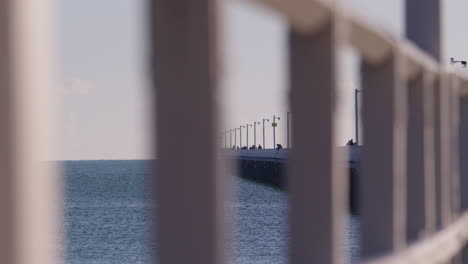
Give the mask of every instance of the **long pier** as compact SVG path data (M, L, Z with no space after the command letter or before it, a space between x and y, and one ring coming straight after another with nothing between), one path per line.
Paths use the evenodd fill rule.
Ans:
M264 149L260 150L256 149L248 150L229 150L225 153L235 161L237 172L240 177L277 187L283 189L287 189L286 183L287 183L288 162L290 154L289 149ZM349 181L349 207L352 213L358 213L357 202L357 189L361 156L361 146L347 146L345 147L337 147L337 156L340 157L339 162L348 171ZM310 177L314 177L314 171L312 167L310 173Z

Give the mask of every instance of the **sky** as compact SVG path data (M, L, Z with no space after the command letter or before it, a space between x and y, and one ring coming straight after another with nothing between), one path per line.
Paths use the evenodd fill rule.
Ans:
M152 95L147 68L149 51L147 45L146 8L147 2L143 0L60 0L58 8L58 35L60 80L58 92L61 99L58 133L59 149L56 159L65 160L100 159L144 159L158 156L152 151L153 117ZM277 130L277 142L286 145L286 114L288 110L287 95L288 78L287 71L287 43L286 38L287 26L283 17L260 6L244 1L224 1L221 44L222 56L221 78L222 114L220 132L267 118L272 119L274 114L280 117ZM341 144L354 137L354 88L359 86L357 75L356 54L349 48L342 52L343 75L338 100L336 141ZM358 13L364 14L374 23L398 35L404 35L404 4L402 0L383 1L367 0L341 0ZM468 59L468 37L464 28L464 11L468 10L468 0L446 0L444 9L445 21L445 53L450 57ZM272 128L270 124L266 128L267 148L272 146ZM257 145L261 140L261 124L257 129ZM253 132L249 132L251 145L253 140ZM242 135L245 143L245 128Z

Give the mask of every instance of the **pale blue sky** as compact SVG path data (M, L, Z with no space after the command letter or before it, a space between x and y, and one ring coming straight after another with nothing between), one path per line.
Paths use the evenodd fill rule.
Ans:
M149 104L151 93L149 89L146 67L147 50L145 46L145 32L146 0L61 0L59 6L59 37L61 78L60 91L63 101L59 134L61 145L60 159L130 159L151 157L151 108ZM261 7L244 2L227 1L224 11L222 51L224 55L221 76L223 91L222 102L224 114L221 130L271 117L276 114L282 117L277 131L279 143L285 143L285 118L287 109L286 94L287 82L286 25L281 17ZM347 0L342 0L358 11L396 34L403 34L403 1ZM468 58L468 38L464 30L464 11L468 11L468 0L450 0L446 2L446 48L450 55L459 58ZM347 85L341 90L339 116L340 132L337 136L340 143L353 137L353 88L350 83L356 83L352 56L346 51L343 61L343 83ZM271 145L271 126L267 128L267 147ZM258 129L257 141L261 140L261 129Z

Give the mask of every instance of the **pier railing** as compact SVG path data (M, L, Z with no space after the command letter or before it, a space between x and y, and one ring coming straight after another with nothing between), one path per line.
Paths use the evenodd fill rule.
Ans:
M341 243L344 239L343 222L345 218L347 181L338 165L333 141L335 102L339 80L338 65L338 51L346 46L355 47L361 56L361 75L363 87L363 119L364 139L360 180L361 257L365 263L431 263L468 262L464 257L468 226L463 212L467 205L468 165L462 163L468 150L468 101L466 97L467 79L441 63L441 1L408 0L406 7L407 17L406 40L387 33L334 1L302 0L257 0L251 4L262 4L286 17L290 27L289 34L290 107L294 116L292 131L295 146L292 150L290 172L288 179L290 206L290 263L345 263ZM214 144L216 121L216 90L218 82L217 21L220 15L213 0L189 1L153 0L152 10L154 79L157 93L158 135L158 152L161 164L158 174L157 192L160 204L159 214L161 218L159 238L162 246L160 260L164 263L190 261L194 263L223 263L220 246L223 239L222 199L223 176L217 173L218 159ZM174 136L183 131L170 122L175 119L193 125L193 131L203 131L195 134ZM187 182L184 197L180 197L180 182ZM188 150L182 158L176 145ZM176 248L177 241L187 241L197 244L188 243ZM203 146L206 152L202 156L198 150ZM185 219L193 220L188 226ZM179 108L189 109L182 113ZM207 117L200 122L199 116Z
M361 255L364 263L467 263L468 220L465 211L468 205L468 80L442 63L441 42L441 0L406 0L406 40L385 32L336 2L321 0L256 0L251 4L262 4L286 17L289 24L289 59L291 106L294 117L292 132L295 146L292 150L289 182L290 202L290 263L345 263L343 249L347 181L337 163L338 159L333 140L335 103L339 80L338 51L347 45L358 49L362 59L361 72L363 87L363 120L364 138L360 187ZM154 188L157 198L157 234L159 263L225 264L225 234L224 203L228 186L217 149L218 113L217 88L219 84L218 20L221 16L215 0L151 0L150 19L152 39L152 69L156 102L155 114L157 151L159 161ZM60 186L53 167L40 161L53 146L50 134L49 89L53 79L53 1L4 0L0 4L0 263L56 263L57 255L53 249L58 242ZM191 127L191 133L184 132L187 126Z

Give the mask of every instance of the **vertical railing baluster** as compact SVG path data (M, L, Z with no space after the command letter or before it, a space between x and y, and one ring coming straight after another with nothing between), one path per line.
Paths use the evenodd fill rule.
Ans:
M151 2L152 59L154 87L156 94L157 161L154 188L156 195L158 262L162 264L182 263L205 264L224 264L223 213L223 205L222 180L225 174L217 174L218 154L218 140L216 114L217 60L215 0L155 0Z
M468 95L462 95L459 100L459 113L460 117L459 136L460 134L459 143L459 160L464 162L460 162L460 206L462 211L464 212L468 211L468 162L466 162L468 159ZM465 246L462 252L462 257L463 263L468 263L468 246ZM466 83L464 89L467 89Z
M434 81L430 73L421 72L415 79L409 81L408 93L409 99L408 119L407 170L407 237L409 241L413 241L423 237L435 231L436 222L435 207L435 177L434 154Z
M0 262L5 263L19 263L15 260L14 225L15 218L14 215L15 203L13 179L14 181L14 159L13 154L14 150L13 141L13 126L12 121L14 120L13 103L10 99L14 91L12 71L12 67L13 59L11 55L12 45L11 41L12 21L9 20L8 13L12 12L11 1L4 1L0 3L0 100L0 120L1 124L0 131L0 182L0 208L1 212L0 217L0 237L3 237L0 241Z
M458 80L455 76L452 76L451 81L451 104L450 102L451 110L450 108L451 114L451 137L450 135L451 141L451 169L451 200L452 208L451 212L453 221L457 219L460 215L460 184L459 149L459 136L460 116L459 111L460 105L460 100L459 96L460 92L460 84Z
M413 78L408 81L408 127L407 150L407 238L410 242L422 238L429 233L434 232L435 228L435 190L434 165L433 161L434 155L433 110L432 111L433 99L433 88L432 83L427 73L423 71Z
M374 64L364 61L362 66L363 98L363 108L364 142L362 156L362 171L359 181L362 236L361 254L363 258L373 257L395 251L404 247L406 238L405 232L406 206L406 129L407 121L406 117L407 95L406 84L402 78L401 57L398 50L394 50L385 60L378 64Z
M426 72L424 78L423 104L424 110L424 152L424 201L425 235L435 232L437 227L436 206L436 177L435 154L435 117L434 113L435 89L435 74Z
M439 91L439 109L440 141L440 171L436 180L437 191L439 197L437 201L438 219L439 228L443 228L450 224L452 215L451 212L452 208L451 203L452 201L450 192L451 188L451 171L452 162L451 151L452 147L451 138L451 94L450 75L442 72L441 77Z
M441 102L440 98L441 94L441 88L443 83L442 79L441 74L438 74L435 82L434 91L434 150L435 179L436 191L435 189L436 203L435 207L436 211L436 228L439 229L442 227L442 216L441 211L442 205L441 201L442 201L442 166L441 157L442 153L441 142L441 113Z
M316 32L297 32L293 28L289 34L290 54L291 108L294 119L292 123L292 140L296 143L292 151L291 172L288 178L288 188L290 192L290 222L291 226L290 259L292 264L325 263L344 263L342 251L345 219L345 199L347 190L346 177L335 163L336 159L335 150L336 145L333 140L336 85L338 78L337 50L341 40L341 34L338 23L334 18Z
M459 157L459 133L460 117L459 112L460 108L459 93L459 82L457 78L452 75L450 79L450 141L450 155L451 159L450 182L450 221L455 222L460 215L460 180ZM452 264L461 264L462 260L463 254L457 254L453 259Z
M51 87L55 87L54 78L54 22L55 14L53 13L54 1L0 0L0 263L18 264L39 263L37 264L59 263L59 255L61 217L60 212L60 182L53 162L47 160L55 157L53 139L51 135L55 113L51 107L56 104L50 99L56 93Z
M436 223L436 206L435 181L437 165L436 152L440 149L434 145L437 141L434 137L440 134L436 131L439 120L434 116L434 91L433 80L429 80L427 75L420 74L420 86L416 89L422 89L417 96L410 82L409 95L408 160L408 176L407 203L408 237L410 241L418 239L421 232L428 233L434 232ZM406 0L406 36L420 48L440 63L442 59L442 16L440 0ZM421 97L421 106L414 105L419 100L413 96ZM421 116L417 113L418 109L422 109ZM416 121L424 120L422 124Z
M424 100L423 96L424 90L424 72L420 72L415 78L408 81L408 124L407 147L407 240L412 241L417 240L425 230L425 218L426 214L425 199L425 188L424 155Z

